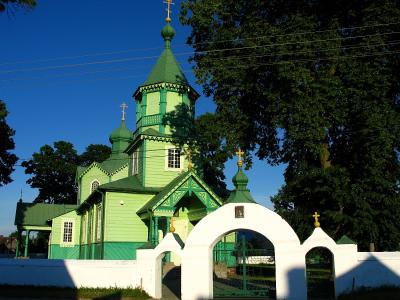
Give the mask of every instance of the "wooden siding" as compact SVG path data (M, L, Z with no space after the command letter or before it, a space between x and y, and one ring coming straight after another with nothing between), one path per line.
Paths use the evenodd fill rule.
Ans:
M149 116L147 115L159 114L160 112L159 108L160 98L160 93L158 92L147 93L147 102L146 115Z
M96 166L91 168L88 172L83 175L80 182L81 182L80 190L81 192L81 202L85 201L87 197L91 194L91 183L95 180L99 181L100 185L104 184L109 182L109 176L107 175L101 170Z
M116 241L125 242L140 242L147 241L148 229L146 225L135 212L155 195L141 194L135 194L119 193L107 192L106 195L104 227L104 242L112 242ZM120 204L122 200L123 204Z
M73 229L73 245L78 245L80 242L80 216L77 215L75 210L70 212L62 215L53 219L52 222L52 231L50 244L61 244L62 242L62 223L67 220L71 220L74 222Z
M146 154L145 187L163 187L165 186L182 172L187 169L187 163L186 158L182 160L184 165L182 169L170 170L166 168L167 153L167 149L175 147L173 144L160 141L152 141L148 140L146 144Z

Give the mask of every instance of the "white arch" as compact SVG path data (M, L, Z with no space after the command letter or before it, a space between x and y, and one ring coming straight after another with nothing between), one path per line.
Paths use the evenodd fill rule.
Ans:
M275 249L276 275L276 285L277 299L306 299L305 260L298 236L286 221L277 214L261 205L248 203L233 203L225 205L203 218L194 228L188 237L182 253L182 299L192 300L197 299L211 299L213 295L213 284L212 271L213 267L212 250L216 242L225 234L234 230L243 229L255 231L263 235L271 241ZM244 214L242 218L235 217L235 210L236 206L243 206Z

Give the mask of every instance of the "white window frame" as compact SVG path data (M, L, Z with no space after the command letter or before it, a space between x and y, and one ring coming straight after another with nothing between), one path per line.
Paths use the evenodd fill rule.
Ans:
M165 149L165 170L170 171L179 171L183 170L184 157L183 157L181 149L178 148L174 146L167 146ZM179 151L180 153L180 161L179 159L180 167L178 168L173 168L169 167L169 150L173 150L171 149L175 149Z
M137 150L132 153L132 175L137 175L139 172L139 152Z
M100 187L100 181L96 179L95 178L92 182L91 180L90 187L90 194L93 193L98 187L99 185ZM93 185L96 181L98 184L95 190L94 188L93 190Z
M60 246L68 247L69 246L73 246L74 244L75 234L74 236L75 225L75 221L72 219L62 219L61 224L61 229ZM65 229L66 229L65 225L66 223L70 223L71 225L71 239L70 241L66 241L64 240L65 234Z

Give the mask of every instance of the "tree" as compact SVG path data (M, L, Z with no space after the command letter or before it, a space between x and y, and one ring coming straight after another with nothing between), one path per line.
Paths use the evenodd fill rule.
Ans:
M12 137L15 133L15 131L9 127L6 122L6 118L8 114L5 103L0 100L0 187L13 181L10 176L14 170L14 166L18 159L16 155L9 152L16 147Z
M22 165L25 169L25 173L33 176L26 181L33 188L39 188L39 193L34 202L52 203L55 204L75 204L77 197L77 187L75 183L76 168L82 162L86 167L95 160L99 162L103 161L111 151L109 147L102 145L89 145L84 153L78 155L72 144L64 141L59 141L54 143L54 147L47 145L42 146L39 152L32 155L32 159L28 161L24 161Z
M108 158L111 154L111 148L108 146L100 144L92 144L87 147L86 148L85 152L82 153L79 158L79 165L84 167L88 166L95 161L100 162L102 162Z
M25 9L31 9L35 7L36 5L36 0L0 0L0 13L5 11L7 9L12 10L20 8Z
M359 244L361 249L367 249L370 242L374 242L378 249L385 250L398 249L400 241L398 219L400 215L399 183L400 99L399 69L400 58L399 33L400 2L392 0L382 2L370 1L285 1L281 0L263 1L206 0L202 1L188 0L182 4L181 21L193 29L188 41L194 49L195 73L207 96L212 96L217 106L216 118L227 145L240 145L248 151L254 150L257 156L271 164L286 164L285 184L273 200L277 211L286 217L303 239L312 229L311 215L315 209L321 212L323 228L336 238L346 233Z

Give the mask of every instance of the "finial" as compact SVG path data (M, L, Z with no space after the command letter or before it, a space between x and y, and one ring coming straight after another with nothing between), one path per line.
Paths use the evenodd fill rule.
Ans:
M23 201L23 193L21 188L20 193L20 197L19 202L22 203Z
M176 232L175 231L175 227L173 225L173 217L171 217L171 219L169 231L172 233Z
M175 4L171 1L173 0L165 0L163 3L167 4L167 10L166 8L167 14L167 15L166 19L165 19L167 23L171 22L170 14L171 12L171 5L173 5Z
M313 216L315 221L314 220L314 224L315 228L319 228L320 226L319 220L317 219L321 216L316 212L315 211L314 215L311 216Z
M236 155L238 156L238 160L237 164L239 168L240 167L241 168L243 164L242 155L243 157L244 151L243 152L239 146L237 153L236 151Z
M120 107L122 108L122 116L121 120L124 121L125 121L125 113L126 115L125 109L128 108L128 104L127 106L126 103L123 102Z

